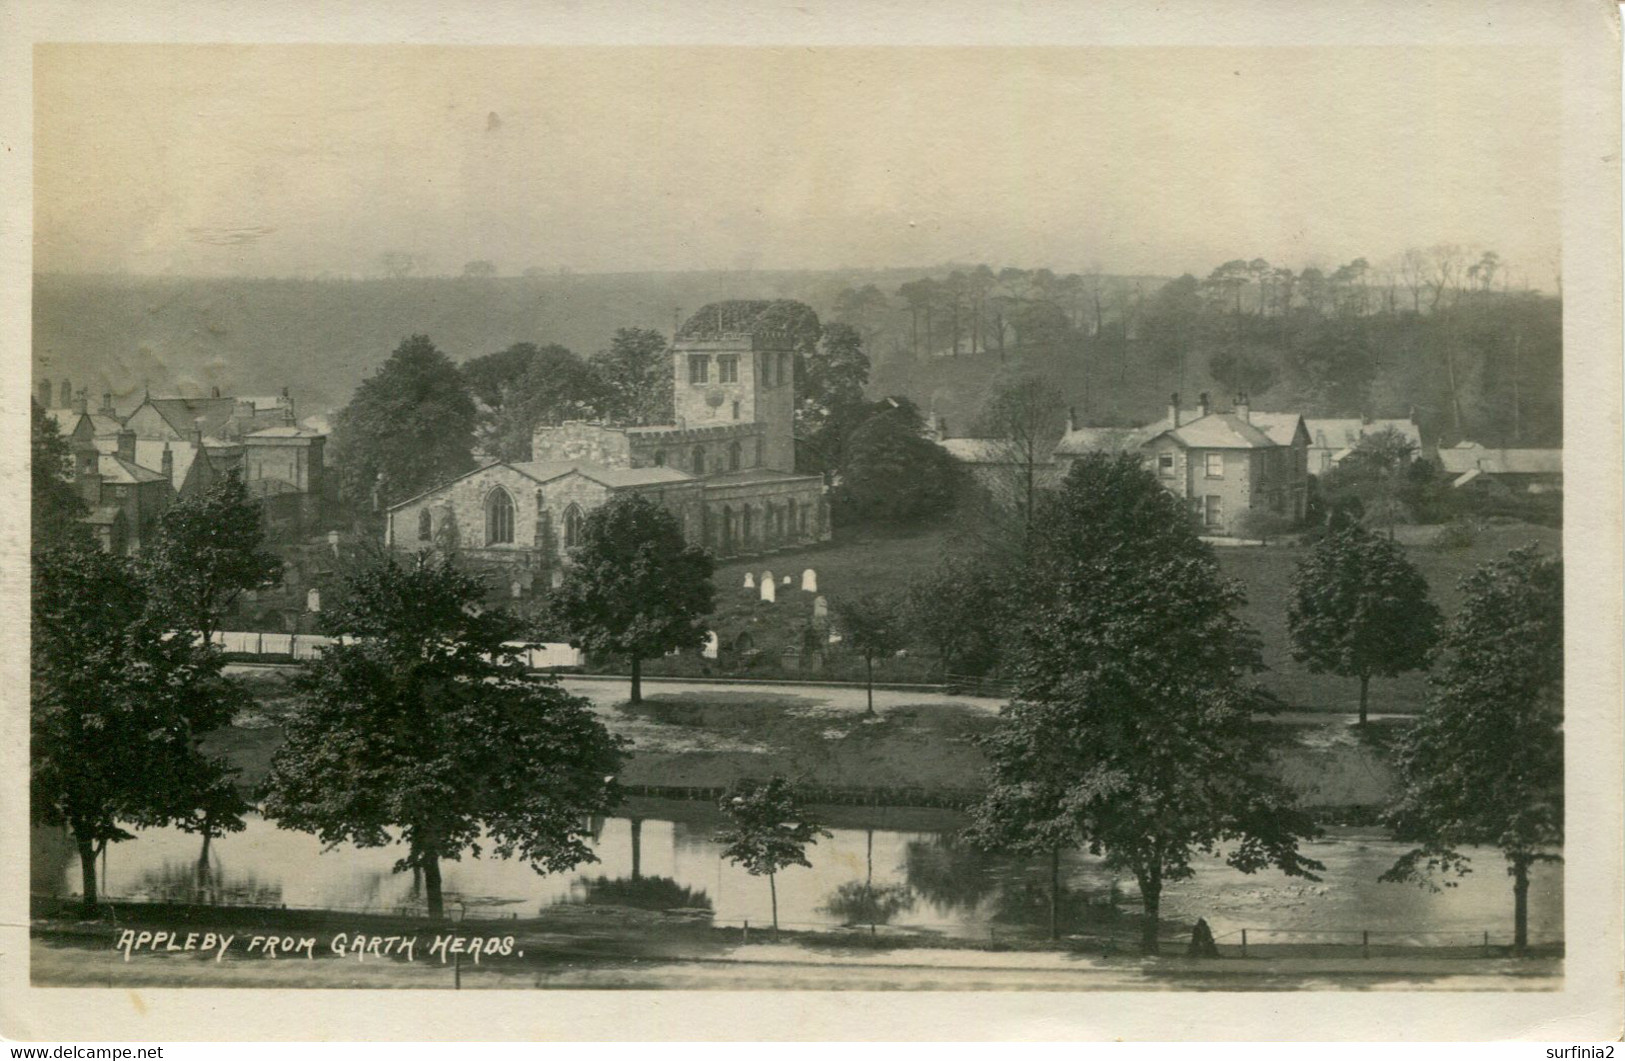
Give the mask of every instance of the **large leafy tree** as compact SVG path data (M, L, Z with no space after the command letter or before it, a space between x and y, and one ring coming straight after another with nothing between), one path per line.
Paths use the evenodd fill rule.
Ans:
M1417 843L1383 876L1383 880L1431 883L1437 875L1457 875L1470 871L1469 846L1489 846L1503 853L1514 888L1514 941L1519 952L1527 947L1530 870L1537 861L1558 861L1564 833L1563 678L1563 576L1561 563L1530 545L1478 569L1462 579L1463 605L1446 630L1432 700L1416 723L1402 736L1394 757L1403 785L1385 819L1398 838Z
M801 806L795 787L783 777L774 777L764 782L738 781L719 800L719 808L727 820L727 826L716 835L716 842L723 845L722 858L742 866L753 876L768 876L770 884L773 932L778 933L776 875L789 866L811 866L804 851L809 844L816 844L817 838L833 835L812 820Z
M983 407L976 433L997 443L1005 481L984 484L993 489L995 503L1013 507L1024 530L1031 524L1051 454L1065 427L1066 410L1055 382L1041 375L1020 371L999 380Z
M532 459L532 437L537 425L599 416L609 404L610 390L596 368L563 346L520 343L508 350L466 363L462 370L484 407L476 433L484 450L502 460L521 461Z
M37 402L31 402L31 506L30 510L32 547L37 552L50 546L75 542L88 544L88 534L80 521L86 512L86 504L72 485L72 454L67 440L62 435L57 424Z
M1353 522L1329 532L1299 565L1294 577L1287 617L1295 659L1307 664L1312 673L1329 673L1359 680L1359 723L1366 724L1370 682L1373 677L1391 677L1427 666L1430 653L1438 638L1440 615L1429 596L1426 580L1396 542L1374 535Z
M520 621L502 612L478 610L485 591L477 578L458 572L449 561L423 554L401 563L387 557L350 575L343 600L324 614L329 632L343 637L293 680L299 698L268 778L263 810L282 826L312 833L328 844L351 843L361 847L406 846L395 870L421 870L430 917L445 915L440 863L488 848L498 857L523 859L540 872L560 872L593 860L587 818L610 811L620 798L612 777L621 766L623 742L609 734L584 699L568 695L552 677L531 673L508 643L520 635Z
M616 419L641 425L670 423L674 414L673 391L674 380L669 345L664 335L657 331L640 328L621 328L616 331L608 349L600 351L592 360L592 365L608 390L604 412Z
M1412 472L1416 456L1416 445L1391 426L1365 434L1347 455L1322 478L1321 491L1330 498L1359 498L1368 521L1386 522L1391 538L1405 494L1415 494Z
M1257 636L1234 615L1244 599L1238 585L1221 577L1213 552L1197 538L1179 503L1133 455L1092 454L1077 461L1061 489L1045 496L1038 516L1024 586L1026 619L1019 631L1014 696L985 745L991 766L986 801L975 811L973 834L981 843L1035 852L1081 846L1136 877L1143 906L1142 945L1156 953L1160 902L1165 886L1190 876L1195 855L1223 851L1229 864L1247 873L1270 867L1309 879L1322 867L1297 849L1317 829L1269 769L1273 747L1257 716L1270 702L1251 677L1261 666Z
M195 632L206 645L237 597L244 591L267 585L280 577L283 561L266 547L259 505L250 499L240 473L234 468L226 477L196 496L179 500L164 511L154 545L143 564L157 603L177 628Z
M472 469L476 409L466 381L451 360L424 335L414 335L403 341L378 372L361 383L348 403L334 418L334 445L342 492L351 503L364 509L385 508Z
M631 672L631 702L641 703L641 661L673 651L700 649L707 638L706 618L714 608L713 560L706 550L686 543L677 520L654 502L634 494L616 496L586 517L582 537L564 581L551 598L550 615L569 632L570 642L590 653L627 656Z
M1015 624L1010 609L1006 572L996 557L984 555L967 556L950 555L930 574L912 583L907 593L906 612L909 628L938 651L945 677L953 673L985 674L997 665L1006 631Z
M833 496L836 514L849 523L909 523L942 513L953 506L957 483L957 468L945 449L924 436L924 423L917 409L905 399L889 398L877 404L877 409L852 431L846 442L842 468Z
M153 607L146 586L133 562L89 548L47 548L36 560L33 579L31 657L31 811L36 824L67 828L79 853L85 904L98 902L94 859L105 845L134 838L128 828L208 820L213 831L241 827L242 804L230 787L230 772L223 761L201 753L198 742L205 733L226 724L244 702L239 688L221 676L219 654L186 638L171 636L163 611Z
M798 356L796 369L797 403L795 414L798 471L833 476L839 472L842 443L846 431L850 429L854 414L865 409L864 390L869 378L870 360L857 327L842 323L824 325L816 352Z

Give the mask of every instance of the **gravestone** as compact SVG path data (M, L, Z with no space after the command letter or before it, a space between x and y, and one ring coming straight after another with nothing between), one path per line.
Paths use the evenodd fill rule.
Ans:
M552 569L550 576L550 588L557 589L563 584L564 578L563 570L556 567Z
M747 571L744 577L743 588L750 589L755 588L755 581L753 573Z
M781 584L786 587L793 585L793 578L789 575L784 575L781 580Z
M801 670L801 651L798 646L792 645L784 648L781 653L781 665L784 670L790 672L795 672Z
M714 631L708 631L705 643L701 653L703 658L712 659L714 660L718 658L720 643L718 634Z
M331 552L335 558L340 558L340 532L336 531L330 531L327 535L327 539Z
M815 569L809 568L803 571L801 577L801 587L802 591L816 593L818 589L817 582L817 575Z
M814 623L826 623L828 619L828 605L827 600L823 595L819 595L814 598L812 615Z
M762 580L760 586L760 600L769 603L776 603L776 584L769 573Z
M316 613L321 611L321 596L319 588L312 587L307 591L306 598L306 611Z
M830 631L828 638L828 643L832 645L841 643L843 639L841 634L835 631Z
M523 595L523 586L520 581L515 580L511 582L510 590L512 599L521 599Z

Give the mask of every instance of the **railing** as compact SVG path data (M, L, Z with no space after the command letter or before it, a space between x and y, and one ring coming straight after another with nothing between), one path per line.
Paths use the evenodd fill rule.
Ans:
M224 654L237 660L262 660L268 662L302 661L316 658L330 645L349 642L350 638L336 638L314 634L294 634L259 632L220 631L213 634L213 643L221 647ZM531 670L556 670L579 667L584 664L584 653L564 643L514 643L508 645L519 653Z

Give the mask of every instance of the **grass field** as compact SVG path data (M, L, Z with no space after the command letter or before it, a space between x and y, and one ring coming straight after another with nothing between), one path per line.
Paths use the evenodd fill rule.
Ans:
M936 568L953 543L952 527L943 526L908 533L848 535L816 548L719 565L716 576L718 591L713 627L727 644L747 630L757 654L753 662L733 669L682 656L651 663L647 672L698 676L703 673L862 679L862 661L836 650L827 654L819 674L785 674L778 664L783 647L802 642L802 630L811 622L814 594L799 590L802 570L814 568L820 593L830 601L859 592L900 593ZM1224 574L1243 582L1248 599L1241 616L1260 633L1267 670L1262 681L1294 710L1344 712L1358 709L1357 681L1312 673L1292 659L1286 616L1292 577L1307 548L1285 543L1264 547L1223 547L1215 549ZM1459 580L1466 574L1516 547L1535 541L1554 554L1561 550L1561 532L1548 527L1503 523L1484 526L1471 546L1447 548L1424 544L1406 545L1407 552L1426 577L1434 599L1448 618L1460 604ZM1371 710L1376 713L1416 713L1426 701L1426 680L1420 673L1373 681ZM877 681L940 681L941 671L927 646L914 646L907 657L877 664ZM742 588L746 572L759 576L764 571L793 576L793 586L779 586L777 603L760 602L757 590ZM1426 528L1407 528L1409 538L1431 541L1432 532ZM609 661L609 670L621 670L620 661Z

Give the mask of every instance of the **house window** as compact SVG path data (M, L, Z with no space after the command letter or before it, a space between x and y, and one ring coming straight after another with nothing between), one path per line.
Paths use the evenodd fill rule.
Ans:
M566 509L564 515L564 548L576 548L580 543L583 520L583 513L577 504L571 503Z
M666 460L664 451L656 451L653 455L653 465L656 467L664 467Z
M1206 478L1224 478L1224 455L1219 452L1208 452L1204 457Z
M722 356L718 358L718 379L720 383L738 383L738 358L734 356Z
M514 506L511 496L502 487L497 487L488 494L485 505L486 525L486 545L511 544L514 540Z
M432 513L426 508L420 511L418 518L418 541L432 541Z
M1172 453L1158 454L1157 461L1159 476L1163 478L1173 478L1175 474L1175 459Z
M739 400L734 400L732 403L732 418L737 421L740 417L741 404Z
M689 380L691 384L706 384L709 379L709 355L689 355Z
M1210 528L1222 527L1223 517L1222 498L1218 495L1206 495L1204 499L1205 504L1204 521L1205 525Z
M741 447L739 441L735 441L730 444L728 458L730 471L736 471L740 470L741 464Z
M703 475L705 472L705 453L703 447L697 446L693 448L692 457L692 465L693 473L697 475Z

